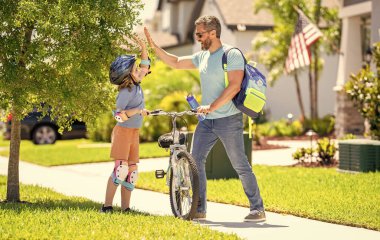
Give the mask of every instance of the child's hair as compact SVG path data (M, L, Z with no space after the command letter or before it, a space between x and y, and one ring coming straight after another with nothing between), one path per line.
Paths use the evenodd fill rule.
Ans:
M128 74L125 78L122 84L118 85L118 90L120 91L121 89L128 88L129 91L133 90L132 89L133 84L134 86L134 82L132 78L131 74Z

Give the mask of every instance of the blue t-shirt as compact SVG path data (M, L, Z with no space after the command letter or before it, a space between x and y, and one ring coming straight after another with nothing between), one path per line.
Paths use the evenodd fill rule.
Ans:
M202 101L201 105L209 105L215 101L222 93L226 87L225 85L224 72L222 65L222 57L225 50L232 47L223 43L219 49L212 53L208 51L201 51L196 53L191 56L191 59L193 63L198 69L200 73L201 87L202 97ZM227 57L227 71L240 70L244 70L244 60L242 55L239 50L235 49L231 49ZM231 116L236 114L240 112L234 105L232 101L229 101L221 107L215 111L211 113L207 114L206 119L214 119Z
M141 85L133 85L130 92L128 88L124 88L120 90L116 98L116 108L119 110L126 110L134 108L144 109L145 108L144 97L143 92L140 86ZM143 118L140 114L136 114L132 116L126 121L121 123L117 121L117 125L120 126L130 128L139 128L142 126L142 122Z

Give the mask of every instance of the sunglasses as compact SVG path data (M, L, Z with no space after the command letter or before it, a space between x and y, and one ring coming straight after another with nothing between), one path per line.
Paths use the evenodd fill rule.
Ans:
M202 38L204 34L209 32L213 30L210 30L202 32L194 33L197 38Z

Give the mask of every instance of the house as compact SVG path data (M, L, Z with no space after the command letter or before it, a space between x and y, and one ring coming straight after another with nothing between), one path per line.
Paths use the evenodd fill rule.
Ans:
M342 136L347 133L358 134L362 134L364 130L363 120L356 108L344 92L343 86L349 79L350 74L359 72L365 62L369 60L365 58L370 57L372 43L380 41L380 0L340 0L340 11L339 15L342 20L342 36L340 49L342 53L339 59L338 73L334 89L337 93L336 106L336 123L335 127L337 136Z
M156 43L167 51L178 56L188 55L200 50L200 45L194 41L193 35L195 30L194 21L199 17L205 15L213 15L217 17L221 20L222 30L221 38L223 42L239 47L245 53L252 53L252 41L259 32L273 28L274 23L272 15L264 10L254 14L254 0L159 0L157 10L151 22L151 34ZM267 101L266 112L269 118L273 120L284 118L290 113L297 117L300 113L297 100L295 84L293 78L284 76L276 82L275 86L267 88L268 103ZM335 93L332 88L335 86L338 62L338 56L330 56L324 55L325 65L323 72L321 72L319 84L319 115L334 114ZM299 76L301 83L301 91L307 115L309 108L309 83L307 72L305 72ZM338 6L338 0L325 0L324 3L332 7ZM258 63L258 68L266 74L265 68ZM248 54L252 56L255 61L254 54Z

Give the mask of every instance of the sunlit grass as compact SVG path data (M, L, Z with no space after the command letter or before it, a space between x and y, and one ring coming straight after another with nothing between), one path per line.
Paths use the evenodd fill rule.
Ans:
M21 185L20 193L23 200L29 203L0 203L0 239L240 239L234 234L227 234L211 230L210 229L188 221L180 220L170 216L154 216L136 211L126 214L117 209L115 213L111 214L103 214L99 213L100 204L88 200L83 198L72 197L68 197L45 188L27 185ZM6 178L0 175L0 201L6 194Z
M337 172L336 169L291 167L282 167L254 166L253 169L256 175L264 202L266 210L281 213L285 213L308 218L341 224L363 227L371 229L380 230L380 172L374 173L347 174ZM216 202L232 204L249 207L248 202L239 179L231 179L227 180L208 180L207 185L207 192L208 200ZM155 179L154 172L140 173L138 187L155 191L167 193L168 189L164 179Z
M86 139L80 139L78 140L64 140L58 141L54 144L50 145L36 145L27 140L22 140L20 150L20 159L23 161L29 162L45 166L51 166L84 163L90 163L110 161L110 143L96 143ZM140 159L167 156L170 154L163 149L158 147L157 143L153 142L149 143L140 143ZM4 148L0 153L1 156L9 156L9 148ZM9 145L9 141L5 141Z

